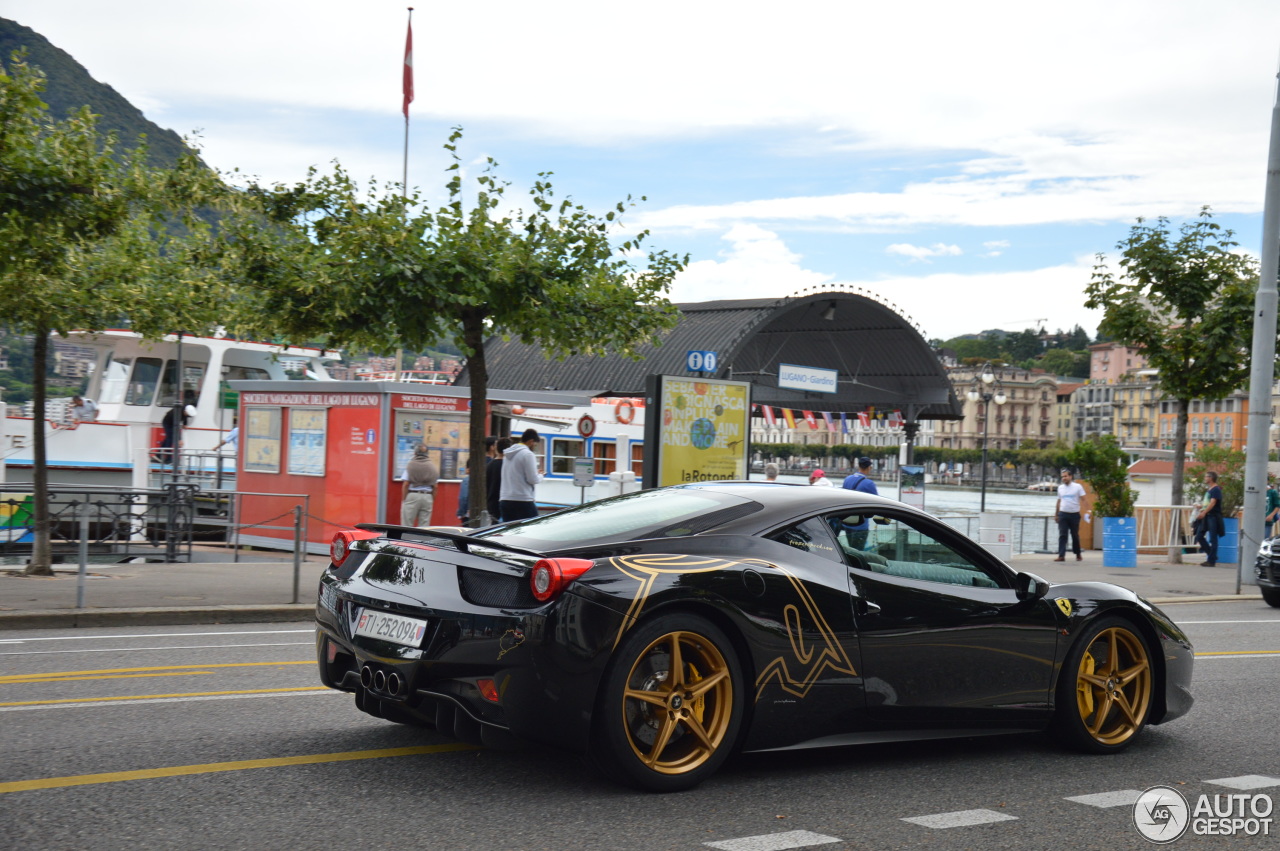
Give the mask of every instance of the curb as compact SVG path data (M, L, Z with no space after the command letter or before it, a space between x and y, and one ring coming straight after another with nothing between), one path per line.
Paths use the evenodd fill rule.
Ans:
M302 604L260 605L231 605L193 608L173 607L110 609L58 610L36 612L0 612L0 631L31 629L185 625L200 625L310 621L314 619L315 603Z

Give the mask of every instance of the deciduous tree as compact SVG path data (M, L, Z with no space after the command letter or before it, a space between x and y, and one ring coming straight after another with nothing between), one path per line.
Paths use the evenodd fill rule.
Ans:
M1160 389L1176 403L1177 413L1174 441L1173 501L1182 504L1189 401L1196 399L1221 399L1244 384L1248 377L1253 305L1258 273L1256 262L1237 251L1232 232L1215 223L1207 207L1173 234L1168 220L1162 216L1151 223L1140 218L1117 248L1121 253L1119 273L1113 273L1101 253L1087 289L1087 306L1104 310L1100 333L1140 350L1157 370Z
M173 234L178 223L186 234L204 226L191 215L196 205L216 196L221 183L190 153L171 168L156 170L147 167L145 144L123 151L113 135L99 135L93 116L85 108L61 121L50 117L40 97L43 77L16 53L6 68L0 66L0 314L11 327L33 336L34 547L27 573L51 574L45 430L46 375L50 332L105 329L127 316L134 331L154 339L176 328L196 329L212 324L218 300L209 295L210 280L199 277Z
M312 174L296 186L252 187L246 196L253 209L224 222L226 269L250 295L241 302L237 327L299 342L321 340L333 346L358 346L385 353L400 347L420 350L442 339L456 343L467 357L471 385L470 458L472 520L485 504L484 448L488 383L484 341L497 333L540 346L548 357L598 353L631 353L677 321L677 311L664 295L686 260L663 251L644 251L647 232L623 236L621 218L631 205L629 199L600 216L569 199L557 199L548 174L539 174L528 194L529 210L513 208L491 158L474 181L474 194L468 198L457 148L462 132L456 129L445 146L452 158L442 204L431 210L417 193L406 196L371 186L364 191L338 166L331 175Z

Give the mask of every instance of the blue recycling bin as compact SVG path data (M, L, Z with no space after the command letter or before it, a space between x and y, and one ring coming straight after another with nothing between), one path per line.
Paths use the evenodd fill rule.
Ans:
M1103 517L1103 567L1129 568L1137 566L1137 522L1135 517Z

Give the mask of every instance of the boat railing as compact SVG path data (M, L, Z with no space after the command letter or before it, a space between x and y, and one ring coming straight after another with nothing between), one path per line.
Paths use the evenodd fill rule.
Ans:
M64 561L69 554L85 549L95 557L110 556L114 561L142 555L173 562L189 560L194 540L195 500L196 486L182 483L170 483L161 487L140 489L99 486L80 486L56 483L49 485L47 502L50 521L50 547L55 560ZM0 554L7 556L31 553L34 541L35 493L30 483L10 483L0 486Z

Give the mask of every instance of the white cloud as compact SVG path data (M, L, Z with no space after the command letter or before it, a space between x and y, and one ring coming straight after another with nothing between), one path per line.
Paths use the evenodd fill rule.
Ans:
M790 250L778 235L754 225L737 225L722 236L731 245L718 259L692 262L674 281L671 297L674 302L692 302L740 298L779 298L815 287L863 292L874 296L921 326L926 336L945 339L1007 324L1031 312L1048 317L1046 328L1068 330L1078 324L1094 334L1100 315L1083 307L1083 290L1091 276L1093 257L1082 257L1063 265L1022 271L971 274L941 273L913 276L905 275L846 280L804 268L801 257Z
M721 237L732 245L720 254L721 260L701 260L692 262L673 281L671 299L678 302L694 302L727 299L783 297L809 287L825 284L835 276L805 269L800 264L801 257L789 250L777 235L756 225L744 224L732 228Z
M958 256L964 253L958 245L949 245L942 243L937 243L932 246L918 246L907 243L894 243L885 248L886 253L904 256L913 260L927 262L930 257Z

